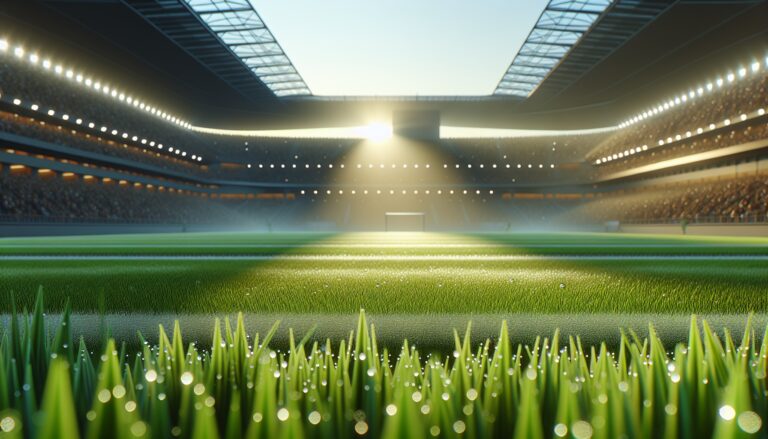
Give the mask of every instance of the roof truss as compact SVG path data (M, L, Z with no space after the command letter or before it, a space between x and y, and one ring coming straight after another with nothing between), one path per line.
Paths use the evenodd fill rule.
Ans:
M183 0L189 7L221 42L236 56L278 97L297 96L308 96L312 94L309 88L266 25L248 0Z
M494 95L512 96L525 99L532 94L546 77L560 62L600 16L613 2L613 0L550 0L508 69L494 91Z

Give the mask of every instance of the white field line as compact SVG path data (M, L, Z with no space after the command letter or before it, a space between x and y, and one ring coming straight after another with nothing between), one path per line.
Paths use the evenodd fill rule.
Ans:
M341 262L370 261L477 261L483 262L577 260L600 261L625 260L636 261L665 261L680 260L703 261L768 261L768 255L553 255L549 256L545 255L22 255L16 256L0 255L0 261L61 261L72 260L95 261L127 260L138 261L183 261L206 260L259 261L337 261Z

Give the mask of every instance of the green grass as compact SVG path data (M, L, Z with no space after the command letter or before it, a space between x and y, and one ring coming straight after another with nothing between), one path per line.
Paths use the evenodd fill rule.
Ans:
M691 322L687 344L665 347L651 327L645 340L623 333L618 349L584 347L578 338L561 339L557 333L524 346L512 344L505 324L494 338L472 345L469 327L463 338L456 334L453 355L422 355L405 340L398 352L378 347L375 327L367 325L363 313L346 341L311 343L291 338L288 352L271 349L269 343L275 328L264 336L250 336L241 319L214 325L211 345L199 346L184 339L178 323L170 334L161 329L157 340L142 341L140 352L130 355L105 333L95 355L73 337L68 311L54 328L44 323L41 295L32 315L14 316L0 342L0 436L6 438L205 438L428 438L510 438L521 439L578 438L709 438L726 439L766 437L768 349L768 333L759 341L748 322L740 343L727 333L721 338L705 323Z
M639 336L630 330L584 343L577 337L559 337L557 316L568 316L570 326L591 316L623 316L636 327L641 316L658 316L663 331L666 316L694 313L730 314L726 320L751 312L768 313L768 258L727 258L718 255L768 255L768 239L584 234L516 235L378 234L183 234L167 235L0 239L0 312L5 313L0 342L0 438L251 438L532 438L766 438L768 414L768 335L747 323L735 341L727 329L719 335L708 325L692 321L685 344L665 345L653 326ZM422 335L410 340L390 330L383 345L362 313L356 327L331 339L304 325L301 335L278 342L277 326L260 336L245 329L245 316L213 326L210 336L183 337L178 322L170 335L164 328L133 339L139 322L183 314L190 318L243 311L256 315L319 316L327 317L356 315L361 307L414 333L422 321L446 321L445 338L450 337L451 316L478 317L508 315L554 321L521 344L514 343L506 322L492 335L484 328L480 339L454 334L453 346L428 355L412 347L425 341ZM264 259L108 259L109 255L263 255ZM87 314L99 310L120 314L129 322L116 341L106 321ZM22 259L22 255L103 255L102 259ZM91 340L87 346L75 331L80 321L90 321ZM38 286L43 286L50 309L64 315L45 318ZM35 309L31 315L16 316L16 308ZM704 255L708 258L667 258L682 255ZM609 255L646 256L642 258L613 258ZM553 255L592 256L557 258Z
M0 280L5 298L13 291L21 303L29 307L39 286L43 286L52 310L61 310L68 297L77 313L97 311L102 294L106 312L145 312L206 313L227 312L274 313L355 313L362 308L374 314L517 313L729 313L768 312L768 261L696 260L533 260L497 261L447 260L436 261L404 260L310 260L247 261L229 260L136 261L132 260L0 261ZM0 310L8 312L10 301L4 300Z
M627 254L631 255L740 254L768 255L768 237L722 237L577 233L484 234L402 233L353 233L337 234L305 233L190 233L186 234L118 235L63 237L8 238L0 239L0 255L68 254L185 255L228 254L249 255L296 254L329 255L347 254L352 255L453 255L502 254Z
M592 234L489 234L485 235L384 233L313 234L206 233L200 234L120 235L110 236L1 239L0 252L8 259L0 259L0 298L15 292L20 305L30 307L39 286L45 289L51 310L61 310L68 297L76 313L102 310L114 313L212 313L239 312L270 314L356 314L360 308L374 314L627 313L656 313L663 314L768 312L768 259L728 259L717 255L768 254L768 238L750 238ZM260 260L194 259L152 260L159 253L175 256L212 254L266 257ZM14 259L13 254L59 255L74 254L105 256L96 260L59 259L43 260ZM148 256L138 260L109 259L108 255ZM0 312L9 312L9 301L0 302ZM610 258L616 253L645 259ZM709 258L668 258L690 254Z

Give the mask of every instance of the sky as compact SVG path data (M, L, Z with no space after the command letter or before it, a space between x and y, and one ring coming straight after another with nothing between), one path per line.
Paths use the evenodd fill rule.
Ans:
M315 96L482 96L491 94L548 2L542 0L250 0Z

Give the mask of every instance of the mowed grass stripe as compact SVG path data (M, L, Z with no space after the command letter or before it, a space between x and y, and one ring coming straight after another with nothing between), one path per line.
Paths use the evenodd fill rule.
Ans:
M454 254L458 255L487 254L650 254L654 255L675 254L768 254L768 238L637 235L581 233L559 234L456 234L434 233L365 233L321 234L283 233L274 234L252 233L191 233L187 234L115 235L72 237L0 238L0 254L12 255L55 254L145 254L149 255L200 254L206 255L225 254L345 254L356 255L375 254L420 255Z
M308 260L241 261L237 260L177 260L173 261L127 260L3 261L0 279L5 294L15 291L18 300L30 306L35 291L42 285L46 292L47 302L53 310L61 309L67 297L71 298L74 310L82 312L98 310L102 293L107 312L192 313L235 312L274 313L356 313L360 308L378 314L528 313L739 313L768 312L768 260L713 260L657 259L639 260L606 259L592 260L480 260L462 259L433 261L425 260L327 260L319 258Z

